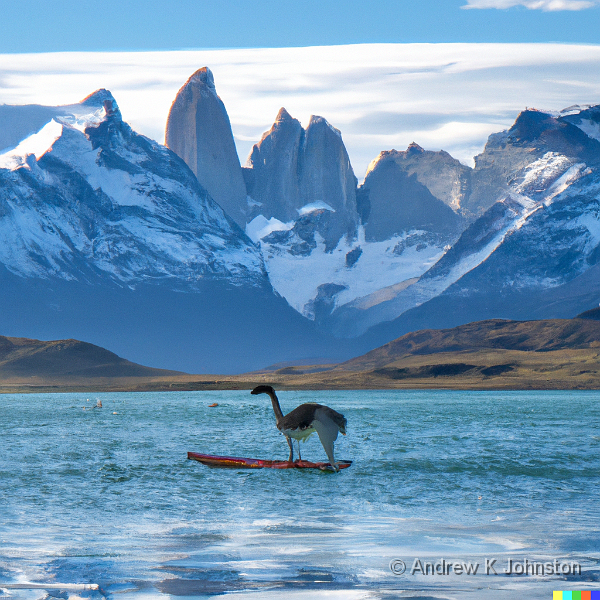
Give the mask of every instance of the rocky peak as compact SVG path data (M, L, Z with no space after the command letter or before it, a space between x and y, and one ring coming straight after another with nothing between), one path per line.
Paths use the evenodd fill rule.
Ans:
M297 122L297 120L293 118L285 108L286 107L281 107L276 117L274 125L284 122L295 121Z
M600 142L589 135L578 125L582 119L575 115L560 117L534 109L527 109L520 113L511 128L507 131L491 135L488 139L483 153L475 157L475 167L472 178L472 192L465 205L466 209L474 215L480 214L511 191L518 190L537 173L536 178L543 177L537 186L538 192L542 193L561 177L573 168L583 172L583 167L588 166L594 168L600 166Z
M207 67L203 67L197 70L190 78L190 81L197 83L206 85L209 88L215 90L216 94L216 89L214 81L214 77L212 71Z
M103 108L105 111L105 116L121 119L121 114L118 105L111 92L105 89L99 89L89 95L80 102L80 105L84 107Z
M224 105L216 92L213 75L209 67L203 67L195 72L179 91L170 109L166 129L166 145L183 159L195 174L198 180L214 200L218 202L237 223L243 226L245 222L243 211L246 204L246 188L228 116Z
M408 147L406 151L405 150L405 155L407 156L419 154L423 154L425 151L422 147L413 141Z
M306 129L282 107L270 130L264 134L260 142L254 146L247 163L249 173L246 180L251 182L248 192L253 201L253 207L248 216L248 222L260 214L268 219L273 217L283 222L297 221L303 208L323 202L332 209L335 217L325 216L318 224L319 231L327 241L327 247L334 247L342 235L355 234L358 220L356 208L356 180L340 132L322 117L312 116Z
M550 114L533 109L528 109L520 113L512 127L508 131L506 140L509 145L527 146L532 149L544 152L548 151L559 152L571 158L583 158L585 154L588 161L594 157L588 155L599 152L600 145L583 132L580 128L565 119L557 118Z
M301 208L298 174L299 150L305 133L299 121L291 116L285 108L281 108L271 128L263 134L260 142L254 146L248 158L244 172L246 178L248 195L254 200L246 218L248 223L259 214L269 219L273 217L283 222L292 221L298 217L297 209Z
M557 124L555 119L549 114L533 109L527 109L519 113L508 133L514 142L531 142L537 139L548 129L555 129Z
M394 163L392 169L398 169L402 171L408 176L414 175L419 183L427 188L430 194L457 212L461 209L462 205L470 190L470 184L471 168L464 165L444 151L427 151L413 141L405 151L390 150L381 152L377 158L372 161L367 170L365 178L365 185L372 171L384 163ZM363 214L366 207L361 205ZM364 195L359 194L361 200Z
M456 234L461 224L461 218L431 193L427 186L420 182L416 170L407 168L404 159L407 153L392 151L379 154L378 160L371 163L365 180L358 192L358 203L367 241L382 241L413 230L419 230L450 237Z
M300 134L304 132L299 121L291 116L283 106L278 113L276 118L271 128L262 135L259 143L255 144L247 160L246 167L253 168L257 166L256 158L267 152L285 152L286 145L291 141L296 144L296 139Z
M91 142L94 149L102 147L101 160L107 159L107 153L117 148L127 141L131 141L132 131L128 124L124 122L117 103L109 90L100 89L83 99L79 104L69 107L74 113L76 121ZM64 116L57 119L61 122L71 124L68 116Z
M339 230L331 233L338 238L355 230L358 223L358 215L356 207L356 188L357 182L346 150L342 140L341 132L321 116L312 116L305 132L299 166L300 182L300 196L301 206L306 206L318 202L325 202L337 213L336 220L339 224Z
M333 126L324 118L320 116L316 115L311 115L307 129L307 132L311 130L315 131L319 129L323 129L329 131L333 133L341 139L341 131Z

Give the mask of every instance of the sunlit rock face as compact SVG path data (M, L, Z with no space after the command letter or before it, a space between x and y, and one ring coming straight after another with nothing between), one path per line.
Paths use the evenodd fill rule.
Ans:
M381 152L379 156L369 165L366 176L368 178L372 170L383 161L395 163L396 169L405 173L408 177L413 176L415 180L427 188L433 196L451 208L456 212L460 212L463 204L470 192L470 181L472 169L459 161L443 150L439 151L425 150L413 141L405 151L390 150Z
M355 236L358 223L358 215L356 209L356 179L340 133L322 117L312 116L306 129L282 107L271 128L254 147L248 159L245 174L248 188L249 202L247 210L247 223L260 215L266 219L274 218L283 223L289 223L312 213L311 221L325 240L328 248L334 248L343 236ZM321 219L313 218L316 212L322 215Z
M239 224L243 226L246 221L241 211L246 202L246 189L229 119L224 105L217 94L212 73L209 68L204 67L193 74L179 91L170 109L166 129L166 145L185 161L194 173L200 183L214 200Z
M462 219L445 203L433 195L427 186L422 183L414 170L407 168L407 158L414 154L421 156L424 151L414 144L405 152L390 151L380 153L379 157L371 163L364 182L359 191L359 205L367 241L382 241L407 231L416 230L425 231L429 234L447 237L446 243L455 239L462 225Z

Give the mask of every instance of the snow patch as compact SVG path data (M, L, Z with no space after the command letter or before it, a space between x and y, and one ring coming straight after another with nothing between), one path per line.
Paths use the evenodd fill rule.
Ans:
M579 163L573 164L571 160L562 154L554 152L548 152L540 158L528 165L523 171L524 175L521 183L513 187L509 197L518 202L525 208L532 208L536 204L550 205L555 198L581 177L591 172L585 163Z
M528 196L517 192L509 192L507 198L517 203L525 209L532 210L540 205L540 204Z
M463 257L454 264L446 274L429 278L423 278L402 290L391 300L378 305L358 319L354 315L352 324L353 330L353 335L359 335L375 324L384 321L390 321L410 309L420 305L441 294L466 274L479 266L503 243L509 233L521 228L533 214L542 209L543 205L533 202L529 197L511 194L508 200L514 200L514 217L505 222L503 226L499 228L496 234L484 247Z
M47 152L51 150L53 145L62 134L63 126L53 119L38 132L29 136L22 141L13 149L1 155L0 156L0 168L5 169L14 170L27 164L27 156L34 155L37 161Z
M592 108L592 105L587 104L581 105L575 104L561 110L552 112L551 114L556 117L579 114L584 111Z
M600 141L600 123L590 120L586 119L582 119L579 123L575 123L585 134L594 139Z
M248 208L252 208L259 207L263 205L263 203L258 201L254 200L251 196L247 195L246 200Z
M573 183L583 176L591 173L591 170L583 163L577 163L571 167L558 179L551 186L546 193L544 203L547 207L551 204L554 198L565 191Z
M444 248L436 244L418 243L406 246L406 241L412 236L426 235L424 231L412 231L382 242L365 242L364 230L360 228L358 240L341 239L333 252L326 252L324 240L316 233L317 247L308 255L293 254L283 248L260 241L266 268L272 285L298 312L310 317L309 303L317 296L319 284L326 282L345 287L335 298L335 306L338 307L404 281L418 277L434 265L445 252ZM346 262L346 254L358 247L362 250L359 258L349 269ZM396 249L404 243L405 247L400 253Z
M588 211L573 221L574 227L584 227L589 233L590 238L589 249L591 250L600 245L600 214L597 212L592 213Z
M297 210L299 216L303 216L310 213L319 211L326 210L330 212L336 212L331 206L326 203L322 201L317 201L312 203L308 204Z
M274 217L267 219L262 215L257 215L250 223L246 224L245 230L246 234L254 243L258 243L263 238L275 231L284 231L289 230L293 227L293 223L284 223Z
M524 177L522 183L514 188L517 193L529 195L533 193L542 193L547 189L551 182L567 170L573 163L565 156L555 152L547 152L540 158L528 165L524 170Z
M96 127L106 118L106 111L104 107L89 110L93 107L78 104L67 107L68 109L65 114L55 117L58 121L83 133L87 127Z

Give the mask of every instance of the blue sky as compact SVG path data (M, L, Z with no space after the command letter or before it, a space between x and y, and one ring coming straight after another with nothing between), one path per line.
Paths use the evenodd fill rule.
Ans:
M0 104L71 104L101 87L112 91L126 120L138 131L162 143L169 108L179 88L196 69L208 65L214 72L217 90L228 110L241 163L283 106L306 126L312 114L323 116L340 129L357 176L362 179L370 161L382 150L405 149L413 140L429 150L444 149L468 165L482 150L489 134L508 128L525 106L557 111L571 105L600 104L600 0L349 0L341 1L209 0L148 1L132 0L30 0L26 3L0 0Z
M600 7L597 0L394 0L304 0L300 1L274 0L125 0L29 0L25 3L8 0L0 0L1 33L0 53L72 51L157 50L196 48L282 47L368 43L453 42L533 42L600 43Z

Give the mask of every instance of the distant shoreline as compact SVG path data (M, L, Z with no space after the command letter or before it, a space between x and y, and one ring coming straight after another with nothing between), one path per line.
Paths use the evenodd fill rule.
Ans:
M600 390L600 382L595 379L587 382L578 377L553 379L542 381L538 379L503 376L490 378L456 377L443 376L416 379L406 378L401 381L385 380L381 377L369 377L369 374L355 372L350 374L347 381L339 380L328 382L317 380L309 376L284 376L273 374L258 374L254 377L247 375L214 377L204 377L184 376L162 380L153 380L122 381L114 378L104 382L93 381L24 383L26 382L0 382L0 394L73 393L171 392L244 390L249 390L261 383L269 383L279 390L313 390L317 391L336 390L437 390L475 391L584 390ZM339 377L339 372L335 372L335 378Z
M269 384L280 390L363 390L392 389L415 390L600 390L600 320L577 318L572 320L518 321L491 320L471 323L446 330L424 330L411 333L344 363L276 364L263 370L232 375L214 374L191 374L147 367L130 362L100 347L73 340L46 342L21 338L4 338L4 354L0 356L0 393L62 393L242 390L249 390L260 384Z

